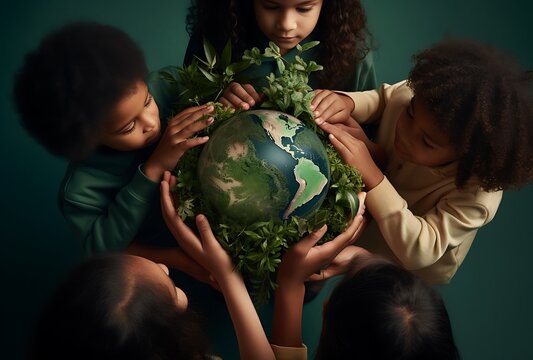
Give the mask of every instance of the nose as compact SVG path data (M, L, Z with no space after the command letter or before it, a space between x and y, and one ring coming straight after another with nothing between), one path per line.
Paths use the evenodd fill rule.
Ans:
M146 114L146 115L141 116L142 125L143 133L145 133L153 131L153 130L158 128L159 124L159 118L156 116Z
M286 10L281 14L279 19L278 22L278 26L282 31L287 32L294 30L297 26L296 17L294 13L290 10Z

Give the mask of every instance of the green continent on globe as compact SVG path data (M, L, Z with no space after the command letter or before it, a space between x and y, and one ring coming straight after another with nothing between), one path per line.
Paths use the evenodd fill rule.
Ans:
M319 208L327 192L330 174L329 164L325 148L316 134L295 117L274 110L254 110L241 113L227 120L211 135L200 156L198 167L198 176L205 201L223 221L245 225L258 221L268 221L272 219L287 219L291 216L308 217Z

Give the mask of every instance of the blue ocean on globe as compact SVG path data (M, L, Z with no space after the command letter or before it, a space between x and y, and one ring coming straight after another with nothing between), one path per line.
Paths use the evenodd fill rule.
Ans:
M253 110L240 113L227 120L216 129L204 147L200 156L198 166L198 176L203 197L210 208L225 222L246 225L259 221L286 220L294 216L306 218L319 209L328 191L330 179L330 166L325 148L316 133L295 117L274 110Z

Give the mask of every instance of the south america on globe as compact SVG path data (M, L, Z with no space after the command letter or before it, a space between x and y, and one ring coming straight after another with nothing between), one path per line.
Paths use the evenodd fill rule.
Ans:
M259 221L288 220L293 216L307 218L319 209L328 191L330 179L330 167L327 154L323 144L314 131L307 127L298 119L290 115L274 110L253 110L239 113L227 120L216 129L204 147L200 156L197 168L201 191L207 204L222 222L245 226Z

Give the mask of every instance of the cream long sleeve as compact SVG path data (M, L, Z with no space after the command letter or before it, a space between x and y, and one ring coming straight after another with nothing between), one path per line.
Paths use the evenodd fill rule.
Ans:
M413 93L404 81L393 85L382 85L378 90L352 93L345 93L354 100L355 106L352 116L361 123L379 121L377 143L385 150L388 160L384 173L385 177L381 183L367 193L366 205L374 220L356 244L371 251L391 258L406 268L416 273L432 283L447 283L452 278L468 252L479 228L490 222L494 217L502 198L502 191L492 192L483 191L473 178L462 190L455 187L456 162L442 167L429 168L404 161L395 155L394 142L396 122L400 114L408 105Z

